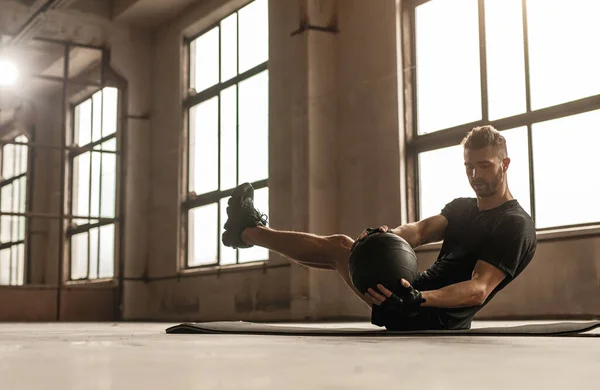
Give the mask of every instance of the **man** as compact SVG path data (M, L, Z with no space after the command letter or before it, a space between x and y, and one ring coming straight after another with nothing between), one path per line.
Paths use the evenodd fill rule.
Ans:
M337 271L355 293L372 308L371 323L394 330L445 329L468 329L476 313L524 270L533 258L537 244L535 227L531 218L513 197L509 189L506 177L510 162L504 137L491 126L481 126L470 131L462 141L466 174L476 197L454 199L443 208L440 214L390 230L384 225L378 229L383 232L391 231L404 239L414 248L429 243L443 240L441 250L435 263L427 270L419 274L412 286L405 280L401 280L406 292L399 297L381 285L362 296L353 285L348 274L348 257L355 241L346 235L319 236L307 233L274 230L266 227L266 217L253 207L253 187L246 183L235 189L229 201L228 218L222 238L224 245L235 248L245 248L258 245L279 253L305 266ZM358 237L357 242L373 231L368 228Z

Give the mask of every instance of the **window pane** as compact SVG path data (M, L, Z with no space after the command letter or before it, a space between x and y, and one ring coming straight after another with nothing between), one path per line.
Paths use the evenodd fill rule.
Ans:
M10 285L10 274L11 268L10 264L11 256L11 248L0 250L0 285Z
M24 260L25 256L24 249L25 249L23 244L19 244L18 246L17 244L17 256L16 263L17 273L17 277L15 283L17 285L23 285L24 283Z
M73 215L88 216L89 214L89 196L90 187L89 183L90 175L90 152L87 152L74 158L73 177ZM80 224L82 223L86 223L86 220L75 220L73 221Z
M199 104L190 109L190 146L189 161L190 191L201 194L213 191L218 189L218 97L214 97L209 100Z
M190 52L192 60L190 69L191 83L191 87L195 89L198 93L219 82L219 27L215 27L192 42L190 46Z
M19 192L18 199L18 203L16 209L19 212L24 213L26 210L26 206L27 194L26 192L27 178L28 177L24 176L19 179L18 180Z
M100 139L102 135L102 91L97 91L92 97L93 105L92 103L93 114L92 121L93 119L92 126L92 141L96 141Z
M10 283L11 285L15 285L17 280L17 265L18 255L17 246L13 246L9 249L11 249L11 254L10 275Z
M236 102L236 86L234 85L221 92L221 127L220 131L221 141L221 153L220 157L221 163L221 176L220 189L224 190L232 188L236 186L236 161L237 163L236 150L237 138L236 131L237 129L236 114L237 107Z
M238 12L239 18L239 72L242 73L268 60L268 4L267 0L256 0L243 8Z
M27 172L28 164L28 146L20 145L15 147L18 149L18 155L16 163L16 171L15 175L22 174ZM15 142L24 143L28 143L28 139L25 135L20 135L15 138Z
M598 207L598 183L596 175L598 164L597 158L600 141L600 110L539 123L533 125L533 144L536 220L536 227L543 228L587 223L600 221L600 207Z
M462 145L456 145L419 154L419 218L423 219L438 214L447 203L458 197L472 197L476 196L470 185L465 172L464 161L464 149ZM511 161L507 174L509 188L514 198L518 200L523 209L531 215L530 193L529 158L527 134L527 127L521 127L502 131L501 134L506 138L508 153Z
M522 0L485 0L485 7L487 79L490 121L519 114L526 112L525 68L524 70L524 45L522 15Z
M83 233L72 236L71 241L71 279L81 279L87 277L88 267L88 236L87 232Z
M529 146L527 134L527 126L503 131L500 133L505 137L507 145L508 156L511 160L507 173L508 186L513 196L530 216L531 214L530 180L529 169Z
M269 126L268 93L268 70L239 83L239 183L256 181L268 178L268 136Z
M478 0L447 1L443 0L432 0L416 8L416 50L418 133L423 134L481 119L481 93L479 47L478 11Z
M15 145L11 144L6 144L2 149L3 159L2 174L3 178L7 179L12 178L15 174Z
M90 212L90 216L99 216L100 202L100 195L101 165L101 153L92 152L91 183L91 191Z
M89 265L90 268L89 273L89 279L97 279L98 275L98 261L99 239L99 233L98 228L92 228L89 232L89 254L90 258Z
M221 223L219 233L220 257L220 264L225 265L236 264L236 254L237 250L227 247L222 244L221 238L224 231L223 226L227 220L227 214L226 209L228 205L228 198L224 198L220 200L220 211Z
M16 241L20 241L25 240L26 226L26 218L24 217L13 217L19 220L17 221L18 225L18 233L16 239Z
M1 216L0 219L0 241L3 243L10 242L11 240L11 225L12 217L10 216ZM3 190L4 192L4 187Z
M116 132L117 128L118 97L118 89L108 87L103 89L103 100L102 137L105 137Z
M4 185L1 190L0 194L1 200L1 208L3 212L12 212L13 210L13 198L12 193L13 187L13 183L9 183L11 184Z
M74 143L81 146L85 145L91 142L92 128L92 101L93 100L89 99L75 107L75 136Z
M11 202L12 200L11 211L14 212L18 212L19 203L19 191L20 187L19 185L19 181L17 180L12 183L12 189Z
M116 138L111 138L111 139L97 146L100 146L100 150L112 151L116 151L117 149L117 142Z
M237 14L235 13L221 21L221 82L226 81L237 75Z
M11 224L11 241L14 242L18 241L19 233L19 217L15 216L12 216L11 219L12 219Z
M600 24L597 19L600 14L600 1L572 0L568 2L561 0L527 0L527 9L530 62L531 97L532 109L538 109L582 98L600 93L600 58L598 46L598 37L600 37Z
M188 266L192 267L195 266L217 263L217 249L220 238L218 235L218 205L216 203L196 208L189 211L189 220L188 243L189 247L188 260Z
M268 260L269 256L269 250L262 247L254 246L254 247L245 249L239 251L239 262L244 263L254 261L259 261ZM255 207L261 212L268 215L269 209L269 191L268 187L266 187L255 191L254 202Z
M20 145L22 146L18 146L19 150L17 163L18 167L17 169L18 173L16 174L22 174L27 172L27 167L28 149L26 146ZM21 142L27 142L26 138L24 141L18 141Z
M101 217L110 218L115 218L116 200L116 155L112 154L102 153L102 170L101 185L102 189L101 194Z
M100 227L100 271L99 278L110 278L114 276L114 252L115 230L115 226L112 224Z
M455 146L424 152L419 154L418 162L419 166L419 218L422 219L439 214L444 205L456 198L461 197L474 197L475 195L470 185L465 172L463 148L461 144Z

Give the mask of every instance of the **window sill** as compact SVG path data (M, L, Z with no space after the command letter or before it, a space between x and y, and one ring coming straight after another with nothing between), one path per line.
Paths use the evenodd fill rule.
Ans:
M600 225L593 225L591 226L580 227L572 228L566 228L551 230L538 231L537 234L538 241L552 241L565 240L573 238L600 237Z
M573 228L565 228L550 230L538 231L536 235L539 242L548 242L566 240L574 238L579 238L600 237L600 225L594 225L590 226ZM415 251L416 253L423 252L439 251L442 246L442 241L434 243L427 244L417 248Z
M72 280L65 282L64 288L112 288L116 286L116 281L112 278L102 278L104 279L84 280Z
M204 266L184 269L179 272L179 277L199 276L213 274L230 273L261 270L267 271L267 269L289 267L290 263L280 263L270 264L268 259L262 261L258 261L246 263L226 265L218 265Z
M58 287L51 285L38 285L33 284L29 285L0 285L0 289L10 290L11 289L32 290L54 290Z

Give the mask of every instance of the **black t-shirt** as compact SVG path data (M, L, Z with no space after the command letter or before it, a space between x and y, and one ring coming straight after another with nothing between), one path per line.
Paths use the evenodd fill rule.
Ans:
M429 317L435 311L435 320L443 328L451 329L468 328L475 314L524 270L533 258L537 244L535 227L532 219L516 200L511 200L495 208L483 211L479 210L476 198L457 198L445 206L441 213L448 221L441 250L435 263L426 271L421 273L412 284L416 289L422 291L440 289L446 286L469 280L478 260L487 262L503 271L507 276L493 291L481 306L457 308L427 308Z

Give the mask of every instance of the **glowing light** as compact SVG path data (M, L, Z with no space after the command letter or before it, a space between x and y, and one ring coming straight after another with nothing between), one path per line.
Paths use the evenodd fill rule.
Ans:
M19 75L18 69L14 63L10 61L6 60L0 59L0 85L7 86L14 85L18 79Z

